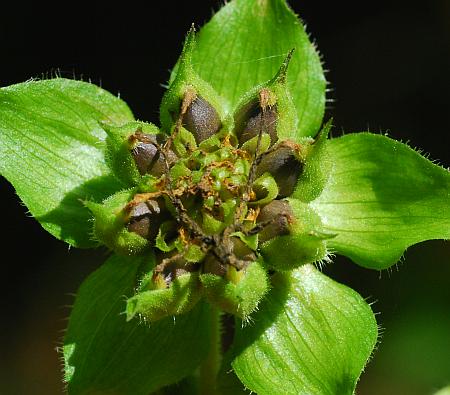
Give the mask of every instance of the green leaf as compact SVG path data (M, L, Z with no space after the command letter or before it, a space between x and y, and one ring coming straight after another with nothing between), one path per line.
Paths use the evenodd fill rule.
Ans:
M232 349L231 349L223 355L221 366L217 376L217 388L218 394L223 395L239 395L250 394L250 390L246 389L236 375L233 369L232 370L231 364L233 357Z
M199 395L198 377L193 376L189 376L182 380L169 386L163 388L156 392L152 392L152 393L148 395ZM223 393L219 395L224 395Z
M284 0L234 0L225 5L200 31L196 48L193 52L193 67L205 81L209 82L218 93L228 101L230 111L235 107L243 95L257 85L271 79L276 74L287 54L291 49L296 48L289 67L287 84L292 96L299 120L298 136L314 136L320 127L324 111L326 82L323 73L319 57L298 18L287 5Z
M332 126L332 119L330 119L323 127L312 144L305 144L303 162L303 168L300 174L296 187L292 196L293 197L305 202L308 202L318 197L322 191L330 175L331 165L330 155L328 155L328 135Z
M64 343L65 370L69 394L98 394L102 393L126 395L144 395L177 381L190 374L201 362L208 352L210 316L208 306L201 302L189 313L175 318L171 317L149 324L135 319L127 323L125 313L126 297L132 296L140 260L126 257L113 256L84 282L80 288L70 320Z
M90 199L99 201L121 188L120 184L111 174L105 164L103 148L106 135L98 122L105 122L115 125L121 125L134 119L125 102L96 86L88 83L64 79L48 80L27 82L0 89L0 173L13 184L18 194L33 215L45 229L58 238L78 247L87 247L96 245L90 238L91 227L89 210L83 206L81 200Z
M437 392L433 394L436 395L450 395L450 386L446 386L448 387L443 388Z
M377 339L377 326L373 313L365 301L356 292L345 286L335 282L315 269L312 265L306 265L288 274L277 274L273 276L273 289L254 317L254 324L243 327L237 324L236 337L234 348L235 358L232 365L237 375L246 386L260 395L279 393L301 395L348 395L353 394L356 383L372 351Z
M327 244L338 253L347 256L357 263L365 267L377 269L387 268L398 261L407 247L425 240L443 238L450 238L450 175L449 171L434 164L407 146L383 136L366 133L358 133L330 140L328 150L331 160L334 165L329 181L319 198L311 204L322 218L324 229L338 235Z

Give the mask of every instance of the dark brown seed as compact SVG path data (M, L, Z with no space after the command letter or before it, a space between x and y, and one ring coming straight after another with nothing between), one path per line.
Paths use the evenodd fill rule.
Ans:
M160 177L166 172L166 165L164 157L164 155L158 152L158 156L150 168L147 172L152 175L159 178ZM174 152L168 149L167 153L167 157L166 159L170 168L176 161L178 159Z
M259 237L259 242L264 242L278 236L287 235L290 233L290 223L294 217L292 209L287 201L281 200L274 200L262 208L257 219L257 226L259 225L263 226L261 231L258 233Z
M132 155L135 161L137 167L140 174L146 174L151 167L154 162L158 159L159 155L158 151L155 145L149 143L145 143L139 142L136 147L132 151Z
M259 135L260 131L270 134L271 145L275 144L278 139L276 128L278 115L276 106L268 107L263 111L260 106L259 101L255 101L248 104L242 108L240 112L235 118L235 131L241 145L252 138Z
M166 167L164 157L159 151L157 147L162 142L158 142L156 135L143 134L141 133L136 136L138 142L135 148L131 151L137 167L140 174L151 174L158 178L165 173ZM177 158L173 151L169 150L167 154L167 159L169 166L176 162Z
M163 221L167 218L167 212L164 206L164 201L149 200L149 201L140 203L133 208L130 214L130 220L127 226L128 231L133 232L150 241L154 241L158 233L159 227Z
M128 225L128 231L133 232L144 238L149 238L150 234L150 219L147 215L143 217L137 218L132 220Z
M256 170L256 176L258 177L268 171L274 178L277 183L279 189L278 198L281 198L289 196L293 193L302 169L302 163L296 158L293 147L282 145L266 155L264 155Z
M221 126L221 121L217 112L211 104L198 95L189 106L183 118L183 126L194 135L196 142L199 143L205 140L218 132Z

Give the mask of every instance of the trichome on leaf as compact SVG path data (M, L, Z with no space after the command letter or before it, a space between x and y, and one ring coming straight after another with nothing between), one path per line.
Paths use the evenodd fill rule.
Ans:
M377 325L370 307L358 293L330 279L313 266L329 260L330 251L345 255L364 267L382 269L394 264L408 246L424 240L450 237L449 173L404 145L386 137L362 133L329 140L331 120L324 124L325 81L319 59L298 19L283 0L232 0L197 34L191 28L160 107L161 127L135 120L124 102L92 84L62 79L27 82L0 89L0 173L12 183L32 214L50 233L72 245L82 247L105 246L113 253L106 263L83 283L78 294L64 341L65 378L70 394L104 393L127 394L169 393L175 383L195 393L240 394L248 389L259 394L353 394L358 379L377 341ZM227 350L220 350L221 335L227 345Z

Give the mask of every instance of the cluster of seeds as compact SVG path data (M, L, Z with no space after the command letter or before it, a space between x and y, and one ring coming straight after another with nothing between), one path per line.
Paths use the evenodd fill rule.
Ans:
M275 78L247 94L232 115L224 115L222 107L211 87L194 74L190 61L194 37L191 31L186 41L177 75L163 99L161 110L162 131L153 125L138 123L108 130L108 157L116 175L132 187L109 198L103 204L87 203L95 217L95 236L116 252L130 255L151 253L153 263L140 279L135 296L128 300L127 309L128 319L140 314L151 321L188 311L203 296L223 310L247 320L270 287L268 271L276 269L270 263L270 253L265 257L264 248L275 240L292 235L300 229L300 238L305 247L298 255L303 262L314 260L322 252L315 243L317 232L301 229L288 199L295 191L300 177L304 174L308 147L288 139L296 125L291 109L285 79L290 53Z
M212 273L225 276L231 266L240 271L256 260L256 252L249 246L256 235L261 243L279 235L288 233L288 224L294 217L287 201L277 200L292 194L302 163L297 159L295 143L273 143L266 152L259 152L263 133L269 134L271 140L276 140L276 111L257 102L251 110L252 114L237 139L230 134L214 137L220 128L217 113L204 98L189 93L182 103L186 110L180 114L181 124L186 141L186 131L191 132L196 144L185 142L185 157L178 157L170 147L180 130L176 128L171 136L165 141L158 140L160 136L144 134L139 131L130 136L131 153L141 174L150 174L161 179L157 184L158 191L136 195L127 208L129 212L128 230L137 233L154 244L158 234L163 245L183 245L182 251L175 254L159 250L157 259L159 263L153 274L172 278L186 268L187 261L184 256L192 246L197 246L204 257L202 261L189 266L189 270L199 270L203 273ZM272 190L266 190L258 180L272 178ZM256 150L245 149L245 142L256 139Z

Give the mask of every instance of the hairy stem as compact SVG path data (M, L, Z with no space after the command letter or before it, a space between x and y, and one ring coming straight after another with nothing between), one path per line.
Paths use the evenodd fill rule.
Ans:
M220 318L220 311L216 308L212 308L211 311L212 320L211 325L211 334L209 354L200 367L199 388L199 395L215 395L217 390L216 380L221 361L221 346L220 341L221 337Z

